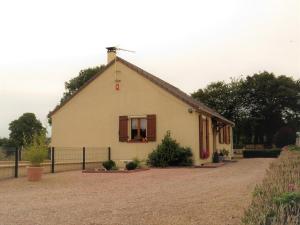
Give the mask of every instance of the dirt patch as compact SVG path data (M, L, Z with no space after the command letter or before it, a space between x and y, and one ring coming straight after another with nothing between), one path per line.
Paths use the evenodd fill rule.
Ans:
M243 159L236 163L232 163L222 167L213 169L198 168L179 169L153 169L139 173L117 174L89 174L78 171L44 175L43 181L35 183L29 182L24 178L0 181L0 224L7 225L21 224L26 225L52 224L77 225L99 225L147 225L188 225L192 224L199 225L229 225L239 224L245 207L250 203L252 191L256 183L261 182L267 167L274 159Z

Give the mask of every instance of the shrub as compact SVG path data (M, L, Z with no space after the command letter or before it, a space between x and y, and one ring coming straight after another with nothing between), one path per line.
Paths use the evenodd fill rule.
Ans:
M300 225L300 174L300 152L294 151L283 151L278 159L271 164L262 183L255 188L252 201L243 218L243 223L249 225L259 225L257 224L266 225Z
M130 161L132 162L128 162L126 165L126 169L128 170L132 170L136 169L138 165L135 161Z
M190 166L193 164L192 157L192 153L191 148L185 148L181 147L173 138L172 140L170 132L169 130L164 137L161 144L159 144L155 150L151 153L149 154L147 163L155 167L181 166Z
M5 160L6 156L6 154L4 152L0 150L0 160Z
M275 203L275 204L280 205L291 205L289 206L300 204L300 192L285 192L283 193L277 197L274 197L273 199Z
M116 163L112 160L107 160L109 161L106 161L102 163L103 167L107 170L112 170L116 167Z
M288 150L293 151L299 151L300 153L300 146L290 145L289 147L288 145Z
M142 161L137 158L134 158L133 161L134 162L137 164L137 168L141 168L142 164L141 166L142 162Z
M30 162L32 166L40 166L40 164L44 162L48 155L48 149L47 142L45 134L39 134L41 135L35 134L31 143L25 145L24 159L29 161Z
M219 156L218 152L214 152L213 155L213 163L219 163L220 159L219 161Z
M281 149L266 149L264 150L244 150L243 153L243 157L246 158L276 158L280 155L281 151Z

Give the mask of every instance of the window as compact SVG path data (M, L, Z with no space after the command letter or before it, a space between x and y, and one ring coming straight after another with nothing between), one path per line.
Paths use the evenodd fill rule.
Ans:
M119 141L122 142L147 142L156 141L156 116L155 114L151 114L144 117L139 117L119 116Z
M131 118L131 140L142 141L143 139L144 141L147 136L147 119L145 118Z

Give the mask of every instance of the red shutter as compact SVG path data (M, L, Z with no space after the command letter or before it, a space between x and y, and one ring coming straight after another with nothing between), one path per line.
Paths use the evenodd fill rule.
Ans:
M156 115L147 115L147 141L156 141Z
M200 158L203 158L203 153L202 155L203 147L203 123L202 116L200 113L199 118L199 154Z
M128 117L126 116L119 116L119 141L122 142L127 142L128 140Z
M208 158L209 156L209 147L210 149L209 136L210 133L209 128L209 120L207 116L206 119L206 146L207 144L206 149L206 153L205 158Z

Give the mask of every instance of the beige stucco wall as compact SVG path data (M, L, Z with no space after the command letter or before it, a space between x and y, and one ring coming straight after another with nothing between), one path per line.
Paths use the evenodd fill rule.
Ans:
M52 146L77 147L102 147L111 146L111 155L113 160L127 160L136 157L140 159L145 159L150 152L154 149L164 136L167 130L171 130L171 136L177 140L183 146L187 146L192 148L194 156L195 164L206 162L199 159L199 133L198 112L189 113L187 109L191 107L172 95L146 79L121 63L117 62L118 79L121 80L119 92L115 90L115 69L114 65L110 67L101 75L92 82L67 103L52 116ZM157 141L146 143L129 143L119 142L118 138L119 124L119 116L125 115L130 116L142 116L149 114L156 114L157 118ZM210 144L212 150L212 132L211 130ZM211 157L205 161L211 161Z

